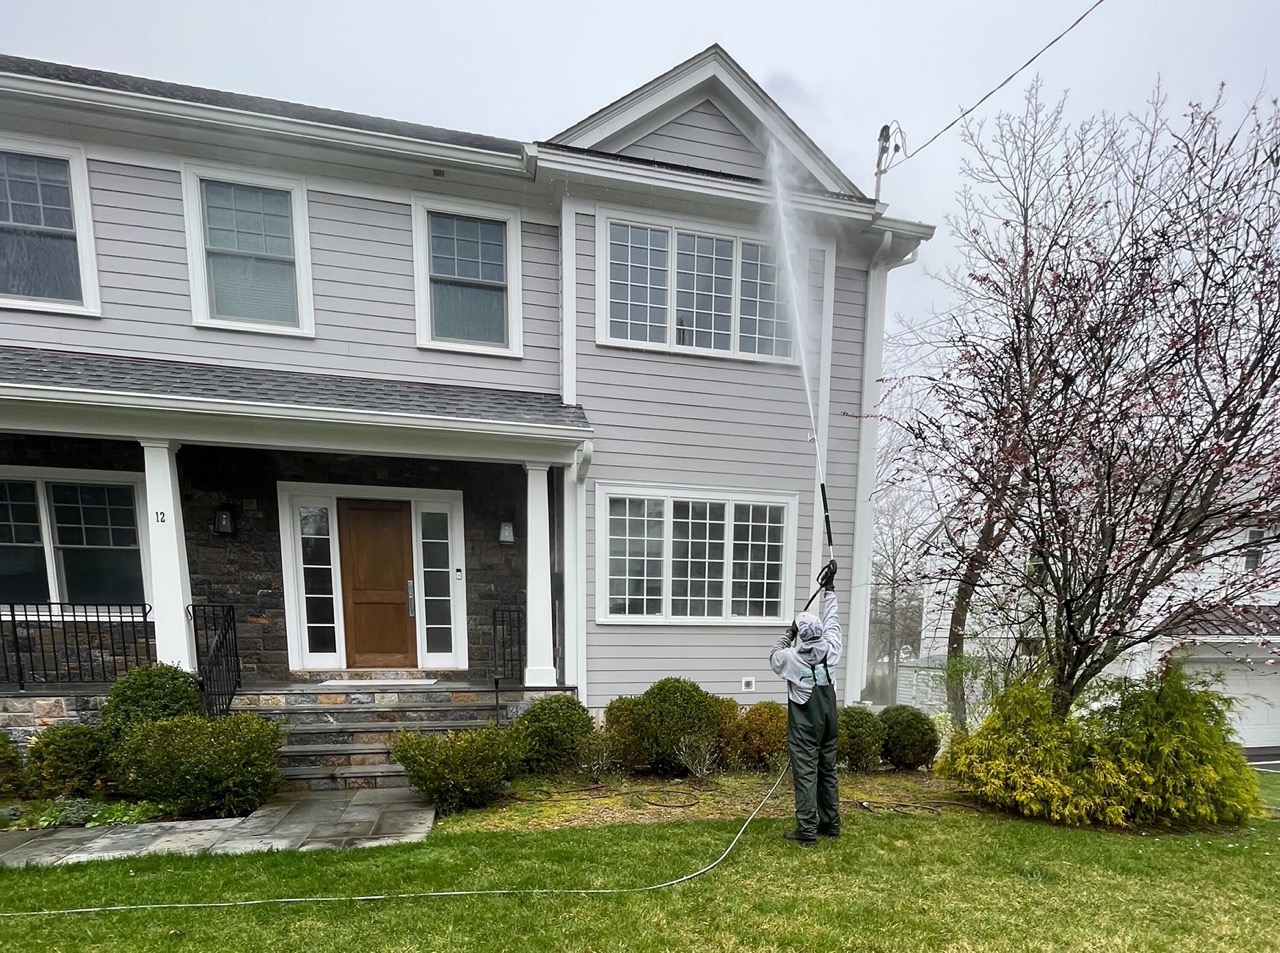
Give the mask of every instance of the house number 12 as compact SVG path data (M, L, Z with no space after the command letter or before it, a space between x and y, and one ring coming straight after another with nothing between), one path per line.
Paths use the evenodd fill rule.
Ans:
M166 513L163 511L155 511L155 521L158 523L164 523L166 520Z

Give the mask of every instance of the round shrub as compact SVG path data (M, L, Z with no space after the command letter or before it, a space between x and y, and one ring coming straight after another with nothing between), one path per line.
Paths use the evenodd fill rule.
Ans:
M642 765L644 760L637 734L637 715L639 700L634 696L619 696L610 701L605 709L604 720L604 734L614 757L623 770L631 770Z
M241 816L253 812L275 792L281 780L277 762L282 736L279 726L247 713L212 719L188 714L165 720L141 722L128 729L118 747L115 760L124 788L135 796L168 806L183 816Z
M594 729L580 740L576 755L577 771L593 783L600 783L604 778L618 773L624 770L624 765L619 755L615 741L608 730Z
M920 710L908 705L893 705L881 711L879 717L885 730L881 758L898 769L914 769L929 764L937 754L940 742L937 730L931 720Z
M16 748L4 733L0 731L0 797L11 797L19 795L23 788L22 758Z
M570 766L582 740L592 732L594 723L586 708L574 697L567 695L551 695L535 702L515 720L514 725L523 754L524 770L534 774L552 773Z
M404 766L410 783L414 790L442 816L470 807L480 807L491 803L500 796L520 765L521 757L520 744L513 730L492 725L477 729L441 734L402 733L394 738L390 747L394 760Z
M879 767L886 736L886 729L880 718L868 708L861 705L850 705L839 710L838 717L838 761L853 771L862 772L871 771Z
M638 697L635 709L635 732L640 751L650 769L659 774L672 776L684 773L686 769L681 757L681 745L704 748L707 741L717 747L728 711L721 701L690 680L669 677L655 683Z
M101 729L93 725L63 724L46 728L28 747L25 770L26 786L31 795L42 798L71 797L87 797L106 788L109 773L106 740Z
M103 709L101 723L109 741L113 745L122 739L130 727L141 722L163 720L185 715L202 715L204 711L198 682L195 675L170 665L159 664L154 666L129 670L113 684Z
M778 702L764 701L750 706L730 727L724 740L725 756L730 765L747 770L762 770L777 767L787 756L787 708Z

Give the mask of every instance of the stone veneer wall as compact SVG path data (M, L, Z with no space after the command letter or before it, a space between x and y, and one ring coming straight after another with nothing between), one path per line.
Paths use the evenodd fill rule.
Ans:
M59 694L56 689L50 689L54 694L0 694L0 735L7 735L11 741L21 746L26 745L45 728L60 724L98 723L106 695L92 695Z
M525 551L526 479L522 467L512 465L196 446L183 446L176 456L194 602L235 605L245 683L289 679L276 482L280 481L458 490L464 491L465 554L467 577L469 671L450 677L479 679L489 676L492 612L497 607L525 606ZM130 441L0 434L0 464L141 472L144 466L141 445ZM214 511L224 502L233 505L237 531L230 537L213 533ZM502 520L514 521L517 538L515 546L504 546L497 541Z

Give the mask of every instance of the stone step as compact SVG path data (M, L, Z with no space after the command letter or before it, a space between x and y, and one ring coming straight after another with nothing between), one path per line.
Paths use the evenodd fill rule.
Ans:
M233 699L233 708L240 710L277 710L301 707L374 707L399 704L440 705L486 705L492 708L495 703L492 693L461 692L457 693L425 691L399 692L393 691L370 693L331 693L306 691L267 695L241 694ZM514 703L516 699L503 699L502 704Z
M301 705L283 709L253 709L252 713L263 719L289 725L382 723L392 722L414 722L421 723L454 722L478 725L494 720L494 711L491 706L475 705L428 705L408 704L352 707L316 706Z
M422 731L432 733L470 729L493 723L491 718L487 721L443 721L433 722L411 721L296 724L285 726L287 746L291 748L313 746L341 746L369 744L381 744L384 748L393 735L402 731Z
M402 767L396 763L373 765L282 767L286 788L293 790L334 790L360 788L374 788L407 787L409 783Z
M286 745L280 751L279 765L282 769L312 767L373 766L391 764L390 752L386 744L320 744Z

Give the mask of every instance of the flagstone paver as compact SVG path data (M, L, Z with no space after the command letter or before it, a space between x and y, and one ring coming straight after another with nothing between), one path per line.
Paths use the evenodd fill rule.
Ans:
M31 831L0 831L0 866L59 865L155 854L235 854L272 850L305 850L379 846L419 841L426 837L434 823L434 811L409 790L397 788L350 791L292 792L275 797L249 817L161 822L96 829L74 828Z

